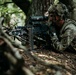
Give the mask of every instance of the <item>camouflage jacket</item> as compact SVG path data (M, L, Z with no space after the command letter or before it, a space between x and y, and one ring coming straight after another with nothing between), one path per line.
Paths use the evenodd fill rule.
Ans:
M60 30L59 38L57 37L57 35L54 36L53 37L51 37L51 40L52 40L52 44L55 49L59 51L63 51L69 48L69 49L73 49L76 50L76 24L75 21L67 20L64 24L61 30ZM60 39L59 39L60 38Z

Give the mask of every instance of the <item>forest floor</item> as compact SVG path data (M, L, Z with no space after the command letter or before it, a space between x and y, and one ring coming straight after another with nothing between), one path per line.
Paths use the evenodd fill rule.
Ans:
M33 61L29 59L29 57L24 54L24 53L23 51L22 55L25 61L25 64L26 62L31 70L32 68L32 70L35 74L36 75L76 75L76 52L65 51L62 53L57 52L47 49L48 50L44 49L43 49L39 48L41 49L36 49L31 51L31 52L40 58L43 62L44 63L39 63L39 62L35 60ZM46 64L51 64L49 66L45 66L44 64L46 61Z

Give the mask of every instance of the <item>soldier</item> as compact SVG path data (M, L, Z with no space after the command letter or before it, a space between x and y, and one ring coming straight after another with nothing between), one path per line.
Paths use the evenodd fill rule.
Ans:
M60 3L59 3L55 5L51 5L48 10L49 14L49 20L47 20L51 23L49 27L50 30L49 30L52 43L51 43L55 50L62 52L63 51L67 49L76 50L76 25L75 21L68 18L69 14L68 16L69 13L67 8L64 4Z

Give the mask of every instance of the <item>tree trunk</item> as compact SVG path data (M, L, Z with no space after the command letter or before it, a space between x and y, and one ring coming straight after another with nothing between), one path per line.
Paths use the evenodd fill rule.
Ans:
M44 14L52 3L52 0L33 0L33 2L31 8L31 15L44 15Z

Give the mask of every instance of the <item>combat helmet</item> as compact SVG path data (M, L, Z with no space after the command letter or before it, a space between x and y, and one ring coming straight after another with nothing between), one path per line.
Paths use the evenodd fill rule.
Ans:
M51 5L48 10L49 14L51 13L61 16L62 18L66 18L69 17L69 13L67 8L66 5L63 4L63 3L59 3L56 5Z

